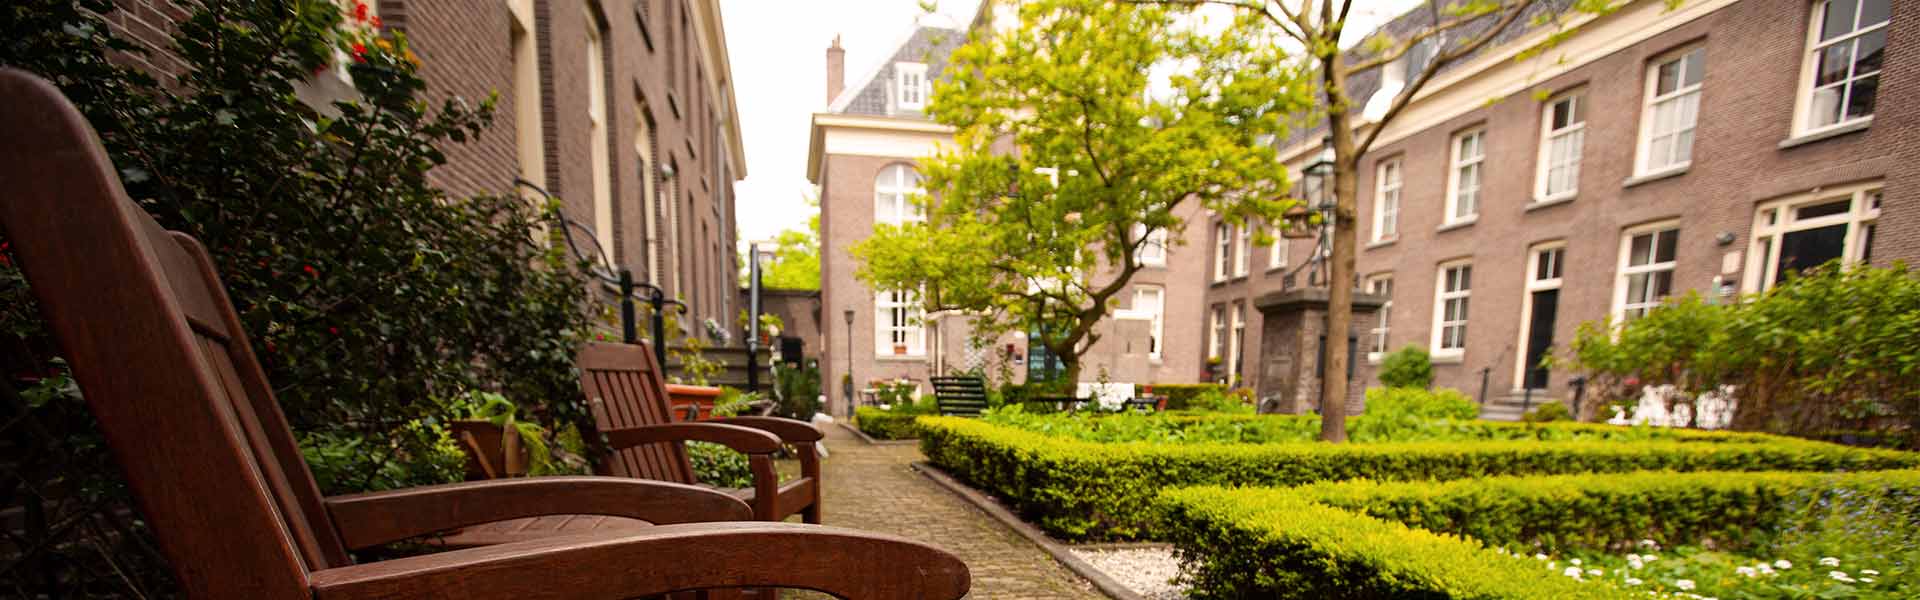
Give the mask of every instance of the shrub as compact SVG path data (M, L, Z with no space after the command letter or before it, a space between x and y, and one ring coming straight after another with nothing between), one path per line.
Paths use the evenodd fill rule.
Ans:
M1253 414L1256 408L1253 402L1251 389L1241 388L1230 391L1219 389L1208 389L1192 396L1184 409L1204 413Z
M694 441L685 442L685 451L697 480L700 484L724 488L746 488L753 486L753 477L749 460L746 456L723 445Z
M1442 419L1471 420L1478 417L1479 406L1462 392L1448 388L1436 391L1407 387L1388 387L1384 388L1371 388L1366 391L1366 416L1376 418L1410 418L1427 420Z
M1482 542L1518 551L1556 553L1580 550L1629 549L1637 540L1650 539L1663 546L1705 545L1726 551L1762 547L1811 507L1829 505L1842 496L1857 501L1874 498L1895 514L1920 515L1920 472L1905 470L1843 474L1775 472L1747 473L1682 473L1670 472L1486 478L1440 482L1380 482L1363 480L1312 484L1291 490L1308 500L1431 531L1470 537Z
M921 448L931 462L964 481L1006 499L1011 507L1050 533L1066 539L1129 539L1151 534L1150 501L1161 489L1193 485L1282 486L1363 478L1382 480L1434 479L1443 480L1501 475L1550 474L1647 470L1718 471L1881 469L1920 465L1920 455L1884 450L1850 448L1810 441L1753 434L1673 433L1669 437L1628 443L1613 441L1562 441L1392 442L1367 444L1091 443L970 419L928 416L919 420ZM1595 432L1629 430L1581 423L1531 429ZM1252 417L1216 417L1215 425L1258 420ZM1528 431L1524 424L1501 424L1511 430Z
M1429 354L1425 349L1416 345L1409 345L1390 354L1383 359L1379 371L1379 378L1382 384L1391 388L1430 388L1433 378L1433 370Z
M1189 408L1195 397L1211 392L1224 392L1226 388L1222 385L1209 383L1197 384L1152 384L1153 392L1157 396L1166 398L1166 410L1183 410Z
M1574 417L1565 405L1557 401L1549 401L1534 408L1530 411L1523 415L1523 421L1530 423L1540 423L1562 421L1573 421Z
M923 413L914 409L910 405L896 410L887 410L874 407L860 407L856 409L855 424L862 432L875 439L888 440L917 438L919 434L914 420Z
M777 361L773 368L773 373L775 380L775 393L778 400L776 411L778 415L801 420L808 420L821 411L821 374L817 359L807 359L802 365L796 368L783 367Z
M1160 507L1187 572L1191 598L1369 598L1596 599L1618 597L1618 591L1585 586L1522 561L1532 560L1492 553L1474 541L1412 528L1315 503L1281 489L1232 490L1213 486L1171 491L1159 497Z

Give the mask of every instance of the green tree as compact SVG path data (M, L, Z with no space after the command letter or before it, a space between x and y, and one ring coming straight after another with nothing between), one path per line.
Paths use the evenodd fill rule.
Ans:
M1358 165L1377 139L1438 73L1476 53L1516 25L1554 28L1555 32L1522 58L1534 55L1572 33L1563 15L1576 12L1608 14L1633 0L1469 0L1458 2L1429 1L1415 11L1425 12L1392 33L1378 32L1350 50L1342 45L1353 0L1131 0L1142 3L1187 7L1211 4L1233 7L1239 18L1220 36L1272 42L1255 48L1269 55L1257 60L1292 66L1313 80L1313 93L1320 98L1310 116L1324 123L1333 156L1333 234L1328 281L1355 282ZM1425 57L1424 65L1408 64L1403 85L1380 114L1360 114L1369 99L1356 97L1350 80L1355 73L1382 68L1415 54ZM1338 377L1325 379L1322 386L1322 440L1335 442L1346 441L1346 401L1350 382ZM1330 285L1327 331L1347 331L1352 323L1352 285ZM1326 340L1327 372L1340 373L1348 369L1347 337L1335 335ZM1275 95L1290 94L1299 81L1271 90ZM1669 9L1680 0L1666 0Z
M781 231L774 239L773 258L771 263L763 267L762 274L763 288L774 289L819 290L821 286L820 277L820 244L819 240L820 218L817 212L809 218L806 230L790 229ZM808 198L808 204L817 210L818 199Z
M1287 132L1285 116L1307 108L1306 80L1292 64L1250 50L1255 40L1200 35L1182 26L1179 9L1091 0L1039 0L1019 4L1019 26L1003 31L982 31L951 55L946 81L937 84L929 111L935 119L956 129L955 144L921 163L931 197L915 199L930 210L927 222L879 226L871 237L853 246L860 278L875 289L916 290L927 309L968 311L982 336L1011 330L1039 332L1029 339L1063 360L1067 382L1077 380L1081 357L1100 337L1095 329L1142 266L1136 252L1153 239L1178 240L1185 225L1177 209L1198 202L1238 222L1260 217L1275 222L1289 203L1280 197L1289 185L1271 144ZM1154 71L1184 65L1162 85L1155 85Z

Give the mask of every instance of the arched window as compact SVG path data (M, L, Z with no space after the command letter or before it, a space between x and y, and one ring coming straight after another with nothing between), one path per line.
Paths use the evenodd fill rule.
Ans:
M896 163L883 168L875 182L875 223L900 224L911 221L925 221L925 215L921 207L914 201L914 197L923 194L920 175L911 165Z

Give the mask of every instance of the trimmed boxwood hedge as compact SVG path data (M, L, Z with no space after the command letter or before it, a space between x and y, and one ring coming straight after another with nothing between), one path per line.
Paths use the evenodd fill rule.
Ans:
M1525 546L1552 553L1570 549L1612 550L1646 537L1668 545L1709 544L1724 548L1751 547L1791 523L1809 507L1843 501L1877 505L1882 516L1920 514L1920 471L1904 470L1843 474L1801 473L1649 473L1499 478L1437 482L1340 482L1281 489L1230 489L1214 486L1169 490L1158 498L1167 534L1186 562L1196 598L1544 598L1627 597L1626 591L1573 582L1530 563ZM1509 556L1487 548L1509 546L1521 551ZM1886 524L1896 530L1912 527L1909 522Z
M1380 482L1365 480L1320 483L1294 488L1290 491L1308 500L1431 531L1468 536L1488 544L1556 554L1571 550L1613 551L1644 538L1666 545L1703 545L1722 550L1740 550L1765 544L1777 525L1844 496L1853 502L1871 497L1883 510L1920 517L1920 470L1895 470L1843 474L1791 472L1728 473L1637 472L1633 473L1489 478L1440 482Z
M875 439L884 440L915 439L919 434L914 420L923 414L916 411L903 411L885 410L874 407L857 407L856 412L855 424L860 431Z
M1190 580L1190 598L1348 599L1433 598L1514 599L1612 599L1623 595L1610 588L1583 584L1555 574L1519 558L1490 551L1475 541L1413 528L1316 503L1285 490L1203 487L1172 490L1160 497L1160 505Z
M998 496L1049 533L1068 540L1135 539L1151 536L1153 498L1161 489L1196 485L1283 486L1362 478L1386 480L1446 480L1488 476L1660 470L1690 471L1835 470L1876 470L1920 466L1920 455L1750 434L1716 435L1647 441L1501 441L1344 444L1093 443L1062 438L961 418L925 417L919 420L922 450L933 463L962 480Z

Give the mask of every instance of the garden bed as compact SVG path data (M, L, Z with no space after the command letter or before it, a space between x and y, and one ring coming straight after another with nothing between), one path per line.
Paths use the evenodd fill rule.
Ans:
M1533 439L1357 443L1337 445L1313 443L1124 442L1096 443L969 419L924 416L918 420L922 450L934 464L971 485L1001 497L1020 514L1054 536L1071 540L1152 539L1154 523L1153 499L1162 489L1200 485L1247 486L1288 486L1363 478L1379 480L1447 480L1502 475L1537 475L1648 470L1697 471L1863 471L1920 466L1920 454L1854 448L1774 436L1664 430L1633 441L1609 440L1606 425L1550 424L1535 427L1554 431L1551 437L1585 435L1597 437L1544 442ZM1290 418L1286 417L1210 417L1229 420ZM1508 426L1487 424L1488 431Z
M1910 597L1920 545L1908 538L1920 519L1920 472L1907 470L1863 473L1644 473L1487 479L1478 481L1325 483L1289 489L1231 489L1209 486L1168 491L1158 500L1166 516L1165 531L1187 561L1187 575L1198 597L1385 597L1565 598L1695 594L1725 597Z

